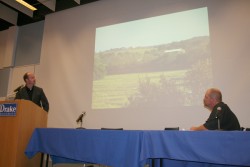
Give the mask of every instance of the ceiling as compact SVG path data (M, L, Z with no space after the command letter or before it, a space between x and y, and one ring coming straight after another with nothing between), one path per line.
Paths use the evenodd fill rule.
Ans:
M0 0L0 31L2 31L7 29L12 26L20 26L44 20L46 15L52 13L60 11L74 7L81 5L84 5L92 2L99 1L97 0L26 0L24 1L28 3L36 8L37 8L37 10L33 12L29 9L23 6L14 0ZM31 15L30 16L27 14L31 13ZM51 6L52 3L52 8ZM2 10L5 9L7 10ZM9 17L12 16L14 17Z

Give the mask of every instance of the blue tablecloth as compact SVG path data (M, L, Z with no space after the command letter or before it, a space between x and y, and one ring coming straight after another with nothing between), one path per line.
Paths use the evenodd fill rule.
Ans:
M233 166L250 166L250 132L234 131L229 132L223 131L156 131L148 131L143 134L143 142L142 149L140 157L142 161L143 160L149 158L164 158L163 166L167 166L172 167L172 166L199 167L206 167Z
M121 131L113 130L87 130L65 129L41 128L43 129L35 129L27 147L25 153L29 158L33 157L36 153L41 152L51 155L53 163L65 163L84 162L102 164L115 167L141 167L148 163L150 158L163 158L162 166L171 167L185 166L188 167L201 167L240 166L250 166L250 132L242 132L204 131L200 132L182 131L147 131L125 130ZM156 163L159 164L159 159Z
M41 152L46 153L52 156L53 163L58 163L79 161L91 163L104 164L110 166L132 167L136 167L140 166L139 162L139 158L141 149L143 131L129 131L107 130L85 130L63 129L47 129L37 129L34 131L29 144L25 152L28 157L34 156L37 152Z

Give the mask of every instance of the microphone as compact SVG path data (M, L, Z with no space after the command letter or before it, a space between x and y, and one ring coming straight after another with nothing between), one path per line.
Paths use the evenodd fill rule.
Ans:
M14 92L18 92L25 86L23 84L19 86L14 90Z
M217 107L216 112L217 110L216 115L216 119L220 117L218 116L220 116L222 115L218 113L222 111L222 108L221 107Z
M206 122L214 121L217 120L217 130L224 130L222 129L221 128L220 121L221 123L220 118L223 114L222 109L221 107L217 107L216 110L216 112L215 117L212 118L207 120Z
M222 108L221 107L217 107L216 111L217 110L216 115L215 119L216 118L218 122L217 121L218 129L219 130L221 130L220 124L220 120L219 117L223 114L218 115L220 114L218 113L222 111Z
M76 122L82 122L83 117L86 115L86 112L84 112L77 118Z

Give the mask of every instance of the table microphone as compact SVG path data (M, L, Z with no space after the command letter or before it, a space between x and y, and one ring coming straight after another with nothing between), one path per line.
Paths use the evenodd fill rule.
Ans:
M23 84L19 86L14 90L14 92L18 92L25 86Z
M220 123L220 118L219 117L223 114L218 115L220 114L218 113L222 111L222 108L221 107L217 107L217 109L215 110L217 110L216 114L216 118L218 122L217 121L218 126L218 130L221 130Z
M78 118L76 121L77 122L82 122L82 118L86 115L86 112L83 112Z

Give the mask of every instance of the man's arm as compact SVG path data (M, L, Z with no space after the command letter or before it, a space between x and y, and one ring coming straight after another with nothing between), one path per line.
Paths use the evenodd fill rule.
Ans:
M201 125L197 127L192 127L189 129L195 131L208 130L204 125L203 125Z
M46 96L45 95L43 90L42 89L41 96L41 100L43 109L48 112L49 110L49 103Z

